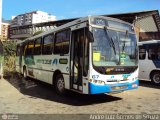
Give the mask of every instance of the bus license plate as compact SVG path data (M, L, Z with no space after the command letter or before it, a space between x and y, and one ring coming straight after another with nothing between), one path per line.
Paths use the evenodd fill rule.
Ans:
M110 89L114 90L118 90L123 89L128 87L126 86L115 86Z

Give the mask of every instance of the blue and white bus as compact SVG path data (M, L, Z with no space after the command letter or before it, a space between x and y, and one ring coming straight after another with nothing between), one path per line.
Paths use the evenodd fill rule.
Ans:
M54 85L55 89L59 94L64 93L66 89L74 91L85 94L95 94L115 92L120 92L124 91L138 88L138 66L137 41L133 25L123 21L116 19L107 17L97 16L88 16L76 20L56 28L48 32L43 33L27 39L18 43L17 44L17 53L16 68L17 72L22 73L25 78L30 77Z
M159 85L160 85L160 40L149 40L147 41L140 42L138 43L139 45L139 79L143 80L152 81L154 84Z

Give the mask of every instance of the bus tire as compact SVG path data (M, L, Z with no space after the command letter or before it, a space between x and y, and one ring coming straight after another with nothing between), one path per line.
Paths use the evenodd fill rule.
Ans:
M153 84L160 85L160 72L156 71L152 73L151 76L151 80Z
M25 67L23 70L23 77L26 81L27 79L27 71Z
M61 95L65 94L65 90L66 92L65 88L65 84L64 79L62 75L63 74L58 74L56 77L55 82L55 86L54 84L56 92L57 93Z

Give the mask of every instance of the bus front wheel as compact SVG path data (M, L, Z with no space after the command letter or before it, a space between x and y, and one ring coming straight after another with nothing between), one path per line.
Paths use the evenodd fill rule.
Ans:
M154 84L159 85L160 83L160 72L156 71L157 72L153 72L151 75L151 80Z
M55 88L57 93L62 95L63 94L65 93L65 84L63 76L60 74L56 76L55 84Z

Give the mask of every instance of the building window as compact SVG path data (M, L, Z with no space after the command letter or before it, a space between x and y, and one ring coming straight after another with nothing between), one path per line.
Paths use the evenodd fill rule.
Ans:
M68 30L59 31L61 32L56 33L55 38L55 42L54 53L57 54L67 54L69 52L69 48L70 34L70 32L71 34L70 29L66 29Z
M46 36L45 36L43 40L43 54L48 55L52 54L54 43L53 44L54 40L54 34L50 34Z

